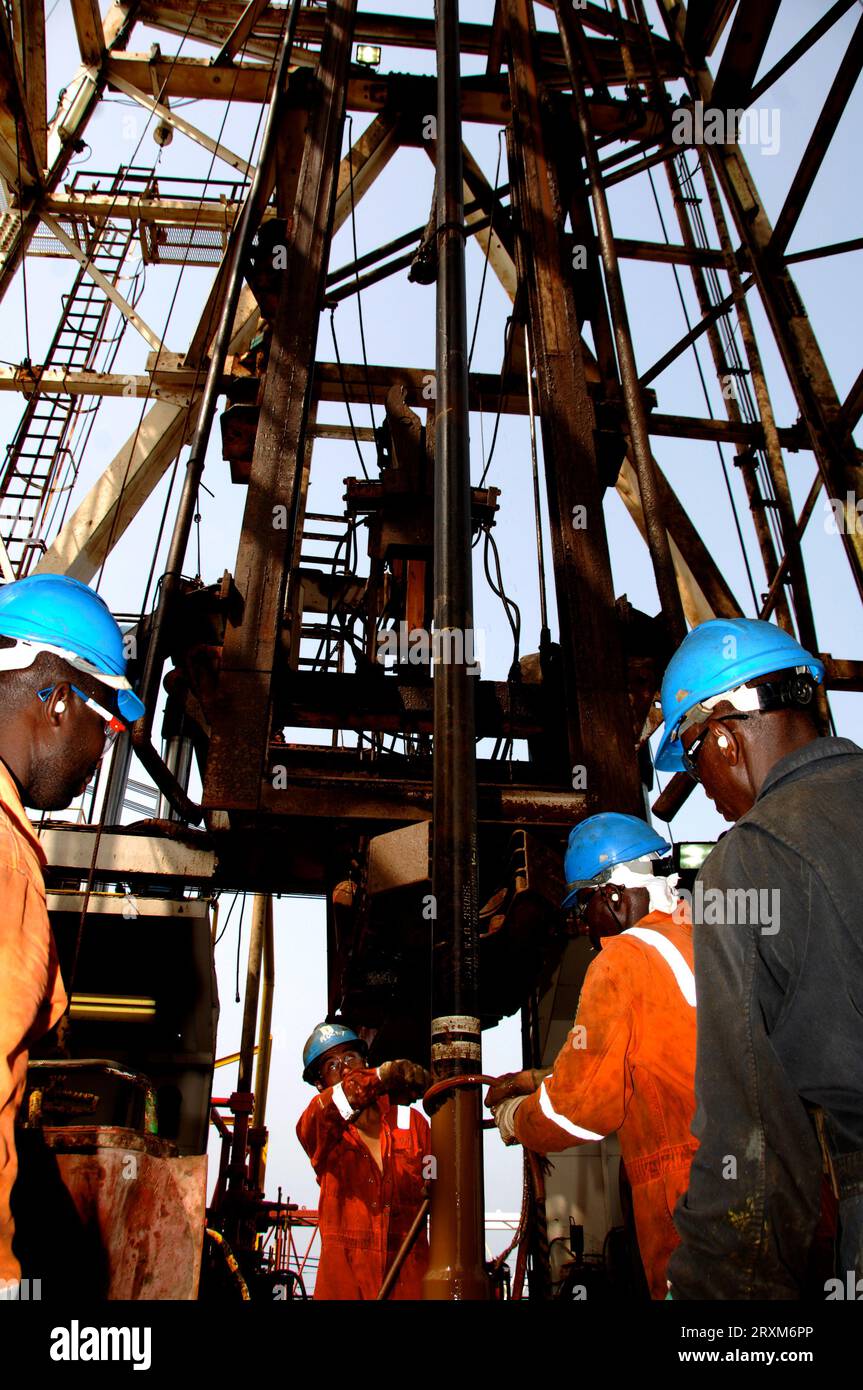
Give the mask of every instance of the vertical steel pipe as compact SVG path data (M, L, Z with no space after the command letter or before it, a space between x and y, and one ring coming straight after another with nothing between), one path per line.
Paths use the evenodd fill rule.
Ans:
M253 1122L257 1128L265 1125L272 1046L271 1034L275 978L273 911L272 897L267 895L262 954L264 991L261 1006L258 1034L258 1057L255 1075L255 1098Z
M237 1096L232 1144L231 1159L228 1171L228 1195L231 1200L230 1233L235 1240L239 1238L242 1226L242 1195L247 1183L246 1161L251 1114L251 1095L263 952L268 909L268 896L257 893L254 899L250 934L236 1092Z
M435 907L432 1000L432 1064L437 1079L481 1071L480 1024L478 1014L478 919L476 873L476 795L474 678L469 673L473 627L471 557L468 381L458 0L437 0L435 11L437 59L436 236L438 249L434 552L434 743L432 883ZM480 1091L472 1086L453 1090L432 1118L432 1147L437 1169L432 1183L430 1265L424 1284L425 1299L476 1300L489 1297L483 1263L484 1241Z
M643 391L639 381L609 209L592 133L587 99L573 42L573 28L580 22L567 7L566 0L554 0L565 58L571 80L574 105L581 134L614 333L632 448L632 460L638 480L648 544L661 608L669 636L677 646L687 630L667 532L659 503L657 483L649 436Z

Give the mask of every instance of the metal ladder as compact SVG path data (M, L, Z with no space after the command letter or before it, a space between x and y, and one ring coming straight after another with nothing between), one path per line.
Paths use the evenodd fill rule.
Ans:
M332 575L348 575L348 546L345 542L345 516L311 512L305 514L299 549L299 568L316 569ZM318 622L308 621L302 624L298 664L300 669L321 672L341 672L344 668L344 643L337 624L332 620L329 626L323 618ZM314 530L308 527L309 522L314 523ZM316 548L312 551L308 548L310 544Z
M90 411L89 433L98 406L86 406L84 397L61 393L40 392L37 385L23 412L12 442L8 446L0 480L0 534L15 578L24 577L34 562L34 557L47 546L40 535L52 500L61 488L67 491L75 481L80 461L69 441L82 410ZM47 354L44 367L76 372L96 369L112 302L81 266L69 295L64 297L61 317ZM131 224L117 225L107 222L94 231L88 250L92 263L115 286L119 280L134 234ZM112 360L127 322L120 318L117 341L110 345Z

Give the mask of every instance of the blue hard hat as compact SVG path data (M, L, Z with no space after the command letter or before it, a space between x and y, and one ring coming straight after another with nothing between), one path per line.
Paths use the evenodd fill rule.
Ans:
M25 645L31 651L4 651L0 669L23 669L33 661L39 650L54 652L74 668L88 674L117 693L117 710L124 721L131 723L142 717L146 708L132 689L126 675L126 658L123 635L104 600L91 588L67 576L52 574L37 574L4 586L0 591L0 634Z
M570 833L564 863L566 890L561 906L566 909L573 905L579 888L587 884L604 871L647 855L660 856L671 851L671 845L642 819L628 814L608 812L594 815L573 828Z
M344 1024L324 1022L316 1026L303 1048L303 1080L312 1083L315 1064L328 1052L337 1046L346 1043L354 1043L365 1057L367 1050L367 1044L351 1029Z
M719 618L702 623L689 633L670 661L662 681L661 700L665 729L655 757L655 766L662 771L685 770L680 739L680 727L689 712L703 700L731 691L759 677L804 666L817 684L824 680L824 664L805 649L789 634L774 624L760 620Z

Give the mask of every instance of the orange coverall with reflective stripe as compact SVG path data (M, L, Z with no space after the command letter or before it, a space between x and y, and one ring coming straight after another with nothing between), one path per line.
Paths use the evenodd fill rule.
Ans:
M314 1299L345 1300L374 1300L423 1200L423 1158L431 1152L429 1122L414 1108L392 1105L385 1096L376 1100L382 1119L380 1135L382 1170L354 1125L346 1118L350 1111L340 1084L317 1094L299 1120L297 1134L314 1167L320 1188L319 1217L321 1248ZM425 1232L421 1230L388 1298L406 1300L419 1299L430 1253Z
M641 1257L653 1299L666 1297L666 1264L679 1239L671 1217L677 1200L687 1188L690 1164L698 1142L689 1134L695 1106L694 1085L696 1026L691 928L688 921L678 924L667 913L651 912L627 933L603 939L603 949L585 975L574 1026L555 1062L552 1075L516 1109L513 1123L516 1137L526 1148L541 1153L559 1151L617 1132L633 1199L634 1216Z
M54 940L46 907L42 870L46 858L25 812L16 787L5 765L0 761L0 1281L20 1279L20 1265L12 1250L14 1226L9 1199L18 1169L14 1132L15 1117L25 1089L29 1046L59 1020L66 1006L66 995L60 973Z

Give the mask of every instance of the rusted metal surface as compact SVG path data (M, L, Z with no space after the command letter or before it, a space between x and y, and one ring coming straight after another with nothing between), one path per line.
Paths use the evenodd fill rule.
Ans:
M477 899L477 819L475 681L470 669L465 636L473 633L472 529L462 138L457 0L437 0L435 18L438 81L435 204L435 240L438 267L436 305L436 400L434 479L434 630L462 637L454 659L436 663L434 689L432 891L435 908L430 927L432 949L431 1018L433 1072L437 1080L459 1075L479 1060L479 905ZM483 1265L482 1133L477 1119L472 1126L459 1123L460 1114L451 1097L441 1107L432 1126L432 1151L439 1169L431 1190L430 1259L422 1290L425 1299L486 1299L489 1291ZM470 1034L471 1059L435 1052L436 1023L443 1014L457 1014L476 1023ZM451 1168L449 1181L439 1175Z
M629 321L620 273L609 209L596 150L586 94L578 63L577 20L570 7L556 0L556 12L571 80L575 107L589 181L610 309L630 436L630 456L637 474L647 539L663 617L675 646L685 637L686 625L665 522L660 510L654 463L650 448L644 392L638 377Z
M334 209L356 0L330 0L325 36L316 73L316 95L310 115L297 194L293 234L289 242L273 330L273 340L234 579L245 603L242 623L228 628L203 797L205 805L255 808L260 800L264 758L271 727L271 682L277 654L284 601L285 576L294 548L311 373ZM274 526L273 505L284 506L291 525L280 530Z
M87 1292L111 1300L189 1300L197 1297L205 1221L207 1156L175 1157L174 1146L134 1131L104 1127L45 1128L40 1135L49 1160L76 1212L77 1237L88 1250L98 1285ZM56 1186L43 1188L44 1202L61 1201L61 1189ZM51 1211L46 1205L40 1215L50 1230ZM64 1208L63 1223L69 1223L69 1212Z
M751 89L778 14L781 0L759 0L759 4L738 6L716 75L714 96L716 103L724 108L746 108L751 100Z
M587 386L571 272L564 260L559 199L547 158L539 90L533 51L533 22L527 0L506 0L513 126L508 146L513 200L520 226L517 254L520 281L527 287L552 536L552 555L560 627L563 634L564 699L569 720L570 764L585 764L589 784L606 805L636 812L639 803L638 778L628 733L629 718L625 703L622 653L618 639L611 574L594 443L595 420ZM603 651L602 670L587 654Z

